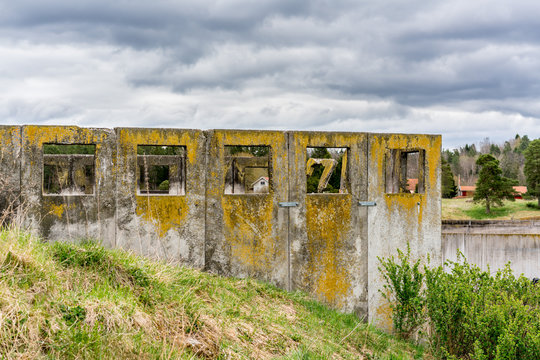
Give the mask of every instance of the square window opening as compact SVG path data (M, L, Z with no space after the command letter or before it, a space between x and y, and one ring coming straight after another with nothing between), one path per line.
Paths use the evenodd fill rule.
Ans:
M270 192L271 180L270 157L270 146L233 146L227 145L225 148L225 163L226 169L224 194L264 194Z
M60 195L64 196L91 195L94 193L95 180L95 144L51 144L43 144L43 176L42 191L44 195Z
M425 157L425 150L415 150L405 151L397 149L393 149L387 154L386 163L386 193L424 193L425 189L424 183Z
M186 150L184 146L159 145L137 145L137 190L139 195L185 195L185 156Z
M307 147L306 177L306 193L325 193L344 194L349 192L348 171L347 167L348 148L328 147Z

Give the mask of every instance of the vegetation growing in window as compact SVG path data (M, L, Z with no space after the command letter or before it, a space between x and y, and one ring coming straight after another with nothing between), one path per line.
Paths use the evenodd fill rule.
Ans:
M183 195L185 192L185 147L181 146L159 145L137 145L138 182L138 192L141 194L152 195Z
M306 189L307 193L347 193L347 148L336 148L314 147L309 147L307 150L306 175Z

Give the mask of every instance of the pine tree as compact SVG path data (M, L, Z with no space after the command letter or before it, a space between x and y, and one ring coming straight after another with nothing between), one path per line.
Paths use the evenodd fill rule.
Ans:
M442 168L442 198L452 198L456 196L457 192L457 187L455 183L453 174L449 163L443 159Z
M538 205L540 208L540 138L532 141L524 152L525 160L524 172L526 176L528 189L528 193L538 198Z
M514 193L511 180L502 176L502 171L499 165L499 161L490 154L484 154L479 157L476 163L481 169L479 173L479 178L476 185L476 190L473 199L476 202L485 203L487 215L491 213L491 206L503 206L503 199L514 200Z

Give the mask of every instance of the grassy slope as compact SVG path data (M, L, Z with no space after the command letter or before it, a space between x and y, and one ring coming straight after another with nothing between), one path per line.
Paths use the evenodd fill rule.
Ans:
M458 199L442 199L442 220L449 220L489 219L511 220L526 219L540 219L540 210L528 207L527 208L527 203L537 204L537 200L528 200L504 201L504 207L492 207L492 214L488 216L485 212L485 206L473 203L471 198L462 198Z
M110 251L91 243L78 246L57 243L53 245L42 243L26 234L15 231L0 231L0 358L111 358L120 359L183 358L188 359L207 358L356 359L405 359L422 357L422 349L394 339L359 321L356 316L332 311L301 293L287 293L269 285L252 280L229 279L189 269L151 261L116 250Z

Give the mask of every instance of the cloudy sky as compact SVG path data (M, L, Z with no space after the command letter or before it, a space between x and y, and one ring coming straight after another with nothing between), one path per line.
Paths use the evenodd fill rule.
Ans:
M218 128L292 129L443 134L445 148L476 142L488 137L494 142L502 142L518 133L540 138L540 2L536 0L433 0L429 1L353 0L193 0L189 1L85 0L0 0L0 124L71 124L96 127L133 126L212 129Z

